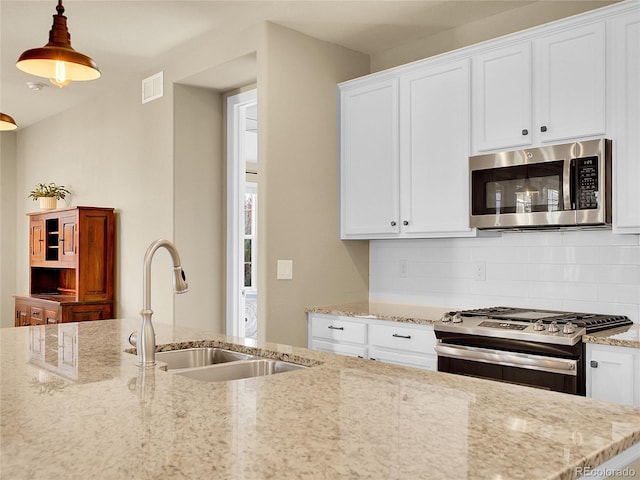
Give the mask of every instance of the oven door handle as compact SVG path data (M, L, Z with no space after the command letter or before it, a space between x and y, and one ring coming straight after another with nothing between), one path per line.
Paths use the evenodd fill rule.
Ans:
M577 370L578 360L558 358L515 352L511 352L473 347L440 343L435 348L438 356L480 362L498 365L515 367L574 376L577 376Z

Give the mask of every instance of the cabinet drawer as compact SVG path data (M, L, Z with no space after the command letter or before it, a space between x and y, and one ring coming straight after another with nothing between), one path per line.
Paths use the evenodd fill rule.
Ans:
M436 355L425 355L409 354L376 349L372 348L370 351L370 359L373 360L405 366L416 367L426 369L433 371L437 371L437 359Z
M393 325L381 325L375 324L370 326L370 343L374 346L418 353L427 354L433 354L436 341L434 333L432 328L415 328Z
M365 346L348 345L337 343L333 343L320 340L313 340L311 343L311 349L318 351L320 351L338 354L350 356L354 357L367 358L367 350Z
M43 320L43 309L39 307L31 306L30 309L30 324L33 325L40 325L44 323Z
M337 317L313 316L311 321L312 325L312 337L359 344L366 344L366 324L359 322L344 320Z
M44 323L49 324L54 324L58 323L59 318L58 311L56 310L49 309L45 309L44 312Z

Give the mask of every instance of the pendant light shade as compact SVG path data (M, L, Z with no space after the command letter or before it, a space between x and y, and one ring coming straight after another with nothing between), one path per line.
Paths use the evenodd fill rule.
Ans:
M6 114L0 112L0 131L5 131L14 130L18 127L14 119L10 116Z
M17 68L29 74L47 78L55 85L59 87L64 87L72 81L87 81L99 78L101 74L95 62L89 57L76 51L71 47L70 36L67 26L67 18L63 15L64 11L62 0L58 0L57 14L53 16L53 24L49 34L49 43L42 47L28 50L22 53L17 62Z

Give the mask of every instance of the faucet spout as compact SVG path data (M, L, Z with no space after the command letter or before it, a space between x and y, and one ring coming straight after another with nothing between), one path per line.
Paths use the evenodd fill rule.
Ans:
M151 308L151 265L154 254L161 247L165 248L171 255L173 264L173 284L174 292L180 294L188 291L188 285L186 281L186 277L181 265L179 254L175 246L167 240L160 239L153 242L148 248L144 257L143 286L144 295L141 327L136 339L136 345L138 356L138 365L143 367L155 365L155 333L151 319L153 312Z

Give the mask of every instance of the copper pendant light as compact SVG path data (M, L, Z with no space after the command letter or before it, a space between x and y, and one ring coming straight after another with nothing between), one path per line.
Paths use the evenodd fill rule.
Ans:
M71 47L70 36L67 26L67 18L63 15L64 11L62 0L58 0L57 14L53 16L53 24L49 34L49 43L42 47L28 50L22 53L17 62L17 68L27 73L47 78L55 85L62 88L72 81L84 81L98 79L101 74L95 62L89 57L76 51Z
M0 131L5 131L14 130L18 127L14 119L10 116L6 114L0 112Z

